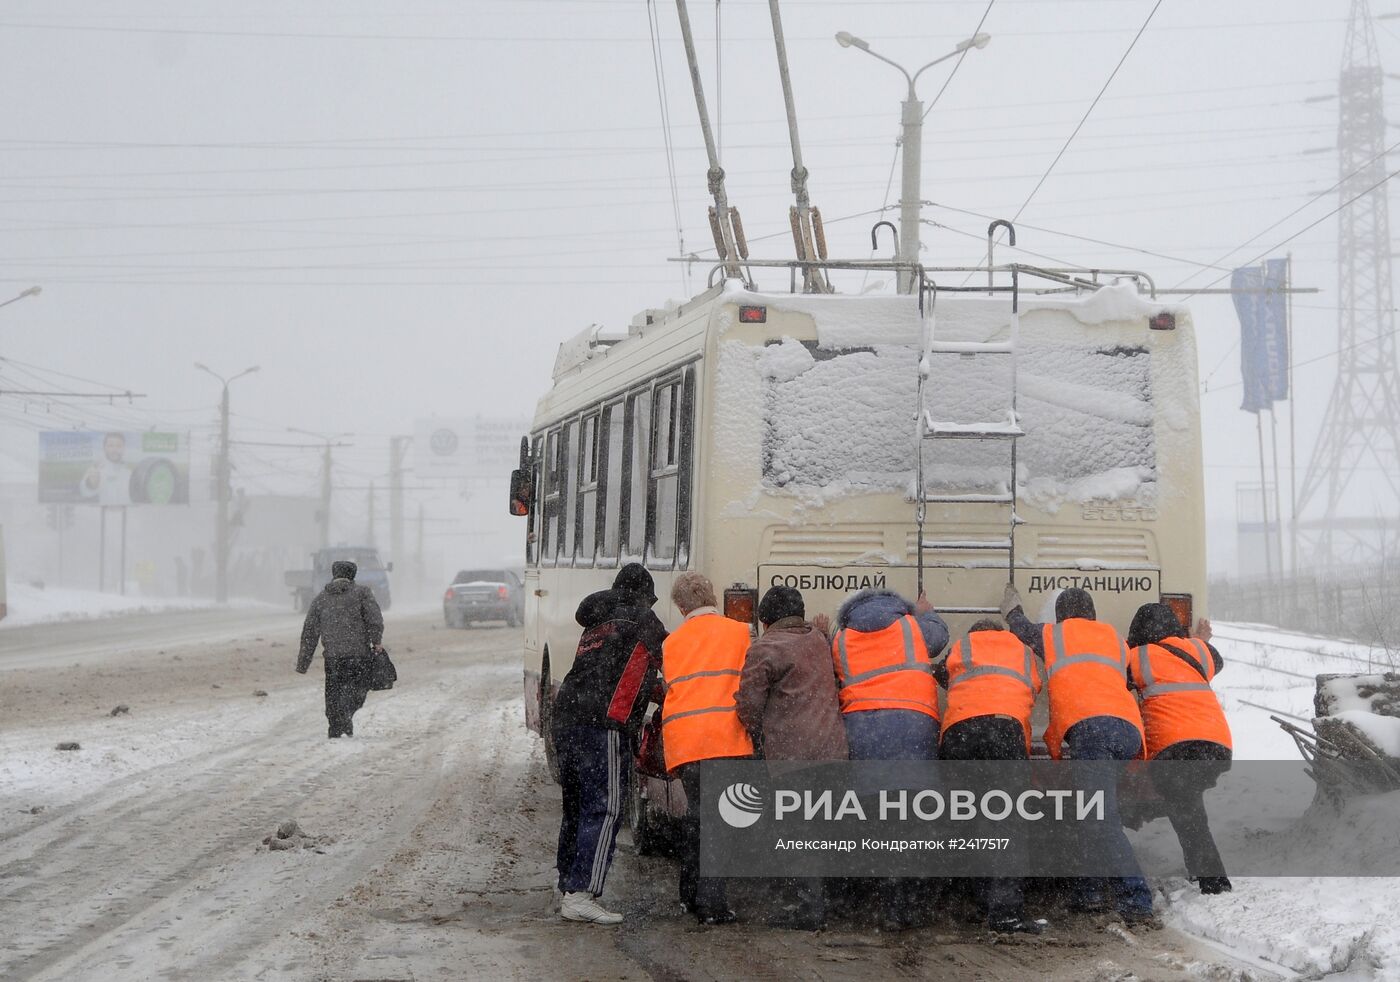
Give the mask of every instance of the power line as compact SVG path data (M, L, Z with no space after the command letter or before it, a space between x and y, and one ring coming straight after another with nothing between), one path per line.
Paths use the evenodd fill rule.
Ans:
M942 85L921 118L926 119L936 106L964 61L972 47L964 47L958 58L949 72ZM997 0L989 0L977 25L968 37L976 37L981 31L994 5Z
M652 0L647 0L646 7L649 31L652 44L653 68L660 113L660 119L677 241L678 255L685 255L684 228L680 206L679 191L669 109L669 99L665 82L664 61L659 37L660 25ZM681 275L683 289L689 294L689 267L682 264Z
M1163 0L1156 0L1151 10L1103 85L1055 157L1017 210L1012 220L1013 224L1018 219L1046 181L1098 104L1162 4Z

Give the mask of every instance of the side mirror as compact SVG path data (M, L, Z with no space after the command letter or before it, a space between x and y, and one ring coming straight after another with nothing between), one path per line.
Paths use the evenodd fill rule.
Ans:
M393 560L386 564L385 568L386 572L393 572L394 566Z
M521 517L529 515L533 496L533 489L530 472L524 469L516 469L511 473L509 510L511 515Z

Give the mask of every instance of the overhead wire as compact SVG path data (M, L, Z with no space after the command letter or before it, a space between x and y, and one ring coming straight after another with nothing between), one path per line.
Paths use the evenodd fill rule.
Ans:
M1342 176L1324 192L1292 210L1270 225L1253 235L1238 246L1231 249L1222 255L1216 262L1222 262L1241 249L1249 245L1302 211L1321 200L1322 196L1337 190L1376 161L1384 158L1400 146L1400 139L1379 153L1366 160L1350 173ZM1201 381L1202 391L1206 391L1210 381L1219 371L1231 355L1238 349L1240 339L1236 340L1211 370ZM1284 244L1345 208L1351 201L1342 204L1284 241ZM1222 275L1204 287L1198 288L1196 292L1187 296L1186 301L1198 294L1201 289L1207 289L1224 279ZM1184 287L1187 281L1192 278L1193 274L1178 284L1178 289ZM1385 178L1374 187L1383 186L1393 174ZM1350 200L1354 201L1370 192L1368 190ZM1258 258L1242 265L1249 266Z
M1155 0L1154 5L1104 83L1056 155L1018 209L1012 219L1013 224L1018 219L1042 187L1071 145L1105 94L1154 17L1164 0Z
M653 0L647 0L646 4L649 30L652 41L653 67L657 93L673 215L677 239L678 255L685 256L684 226L680 206L680 199L669 107L669 98L665 80L664 62L660 40L660 27ZM682 264L680 273L683 289L688 296L690 292L690 272L687 264Z
M941 98L972 48L972 46L964 48L948 74L939 90L920 119L926 120L928 116L938 104ZM972 33L969 37L974 38L980 33L994 5L997 0L988 0L987 6Z

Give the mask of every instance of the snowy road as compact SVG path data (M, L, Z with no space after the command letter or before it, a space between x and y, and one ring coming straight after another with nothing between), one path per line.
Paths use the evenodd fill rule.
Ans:
M182 614L151 622L152 644L123 633L119 654L78 656L97 640L72 624L53 629L52 662L37 663L38 640L18 666L0 653L0 945L0 977L8 979L603 979L854 978L1243 979L1237 963L1172 931L1122 936L1086 923L1059 925L1048 939L991 944L977 928L946 919L933 930L893 936L837 929L817 936L746 925L700 929L674 909L674 867L621 850L607 895L630 916L620 930L566 925L549 913L558 794L547 782L538 740L521 725L518 631L443 631L430 616L391 613L388 640L400 667L401 683L392 693L372 694L351 741L326 741L317 675L292 674L296 620L284 614L189 620ZM288 817L321 841L315 850L269 851L261 841ZM77 740L79 751L53 750L59 740ZM107 715L120 702L130 712Z

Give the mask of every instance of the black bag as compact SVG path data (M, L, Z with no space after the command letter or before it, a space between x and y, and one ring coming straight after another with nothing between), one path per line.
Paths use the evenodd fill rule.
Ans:
M380 648L372 653L372 658L370 672L369 687L370 691L379 691L391 689L397 680L397 674L396 669L386 649Z

